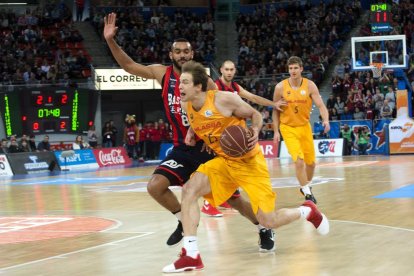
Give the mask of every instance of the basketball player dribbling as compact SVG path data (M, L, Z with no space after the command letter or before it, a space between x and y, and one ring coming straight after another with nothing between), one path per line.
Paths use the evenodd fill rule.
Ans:
M187 146L184 141L186 136L189 124L186 113L182 109L180 103L180 95L178 87L180 82L181 68L184 64L193 58L193 51L189 42L184 39L178 39L172 44L169 55L172 62L171 66L156 64L147 66L134 62L117 44L114 38L117 31L116 22L116 13L111 13L103 19L105 24L104 31L104 36L111 51L118 64L128 73L148 79L156 79L162 86L162 97L166 116L172 128L173 134L173 142L174 146L171 152L160 164L155 170L147 186L148 193L161 205L175 215L179 222L176 229L171 235L167 241L167 245L172 246L177 244L183 239L183 230L181 220L181 206L176 196L169 188L169 186L178 185L183 185L189 178L192 173L197 169L199 165L213 158L214 156L205 151L202 151L203 141L201 140L193 147ZM241 197L228 199L229 204L256 225L259 229L263 228L258 222L250 207L250 203ZM263 233L259 232L259 250L265 252L275 250L273 232L270 230ZM209 77L208 82L209 89L217 89L214 83Z
M260 223L270 228L276 228L302 218L306 219L313 224L319 234L326 235L329 231L329 221L317 208L313 202L308 200L297 208L275 210L275 194L272 189L266 162L258 144L258 133L262 125L262 115L236 95L221 91L211 90L207 91L208 76L200 63L189 61L183 65L179 85L181 96L182 106L189 116L190 128L187 135L202 137L206 145L216 153L216 157L200 166L184 186L182 196L182 220L184 232L184 244L177 261L164 267L162 272L169 273L181 272L204 269L204 265L198 249L197 232L197 225L199 224L200 214L197 202L199 197L204 196L212 205L217 206L227 200L239 186L249 195L252 209ZM236 158L225 155L220 146L219 140L222 133L226 127L233 125L245 126L245 119L251 119L253 134L248 141L250 151L243 156ZM185 140L194 140L194 136L190 139Z

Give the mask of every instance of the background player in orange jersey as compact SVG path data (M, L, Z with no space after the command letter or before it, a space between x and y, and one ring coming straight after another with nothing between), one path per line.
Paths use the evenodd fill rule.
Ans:
M290 155L295 163L296 172L296 176L301 186L300 190L307 200L311 200L315 203L317 202L312 192L311 184L315 168L315 154L312 130L309 119L313 101L319 109L323 121L324 133L329 132L330 128L328 111L322 100L317 87L314 82L306 78L302 77L303 65L302 61L299 57L293 56L288 59L288 66L290 77L277 84L274 93L274 103L283 98L288 103L283 112L276 110L273 111L274 142L278 143L280 139L279 129L282 135Z
M227 200L239 186L249 195L252 210L261 224L270 228L276 228L304 217L312 223L320 234L327 234L329 230L329 222L312 201L308 200L301 206L297 208L275 210L275 202L276 196L272 189L267 165L258 143L258 134L262 124L262 117L260 113L236 95L220 91L210 90L206 92L208 76L200 63L190 61L183 65L180 84L182 107L187 112L191 127L188 132L186 140L192 135L191 141L195 141L194 134L203 139L206 145L216 153L216 157L200 166L183 188L182 199L182 219L184 231L184 246L177 261L163 268L163 272L170 273L203 269L204 265L200 257L196 235L200 217L198 202L199 197L204 196L214 207ZM219 139L225 128L232 125L246 126L245 119L251 119L253 135L249 139L248 144L250 151L241 157L236 158L225 155L220 146Z

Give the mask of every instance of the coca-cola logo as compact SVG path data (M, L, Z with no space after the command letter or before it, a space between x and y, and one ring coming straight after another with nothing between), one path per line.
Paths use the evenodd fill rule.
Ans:
M125 162L125 161L124 157L123 157L120 149L112 149L109 153L105 153L102 151L99 152L99 159L102 164L105 165L124 164Z

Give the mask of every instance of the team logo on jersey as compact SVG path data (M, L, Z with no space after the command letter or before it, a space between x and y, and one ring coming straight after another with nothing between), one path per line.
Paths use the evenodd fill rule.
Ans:
M172 160L168 160L162 163L161 162L161 167L162 165L164 166L171 167L169 168L175 169L181 167L185 167L181 164L180 164L174 160L170 159Z
M211 117L213 114L214 113L210 110L206 110L205 112L205 116L207 117Z
M302 96L306 95L306 91L305 90L301 90L300 93Z

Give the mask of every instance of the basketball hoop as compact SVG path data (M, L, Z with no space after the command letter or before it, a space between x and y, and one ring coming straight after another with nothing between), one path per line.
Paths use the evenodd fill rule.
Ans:
M373 74L373 78L377 79L381 77L383 67L384 63L374 62L376 63L372 63L369 65L374 66L371 69Z

